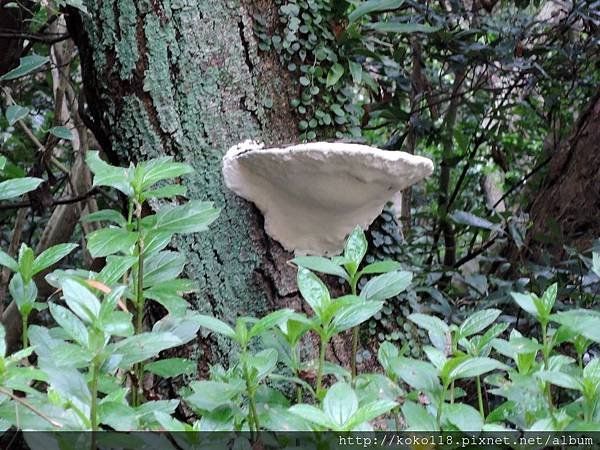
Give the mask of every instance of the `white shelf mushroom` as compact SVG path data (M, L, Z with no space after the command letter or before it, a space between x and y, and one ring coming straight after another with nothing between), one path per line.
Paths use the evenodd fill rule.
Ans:
M241 197L254 203L264 215L266 232L286 249L301 254L325 255L338 253L342 250L345 238L357 224L365 230L381 212L386 204L400 191L428 176L434 171L431 159L398 151L387 151L364 145L327 142L318 142L279 148L262 149L262 145L247 141L230 149L223 158L223 174L226 186Z

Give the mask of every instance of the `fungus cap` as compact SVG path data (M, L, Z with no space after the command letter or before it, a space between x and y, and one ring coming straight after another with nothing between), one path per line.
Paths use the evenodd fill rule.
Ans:
M266 232L286 249L301 254L325 255L338 253L342 250L345 238L357 224L365 230L381 212L385 205L400 191L428 176L433 172L433 162L427 158L398 151L387 151L365 145L329 142L319 142L276 148L263 149L261 145L247 141L229 149L223 159L223 174L226 186L239 196L254 203L264 215Z

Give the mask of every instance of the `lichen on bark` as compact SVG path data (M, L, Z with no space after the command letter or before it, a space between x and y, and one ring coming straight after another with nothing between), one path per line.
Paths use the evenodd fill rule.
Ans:
M230 146L246 139L254 139L273 144L295 141L296 124L288 105L289 80L270 54L258 54L251 27L253 7L268 13L270 2L247 3L232 1L117 0L113 2L90 0L86 2L90 15L84 16L72 11L68 24L80 50L84 83L92 127L112 161L121 164L167 154L192 164L197 171L185 179L190 198L210 200L222 209L220 217L209 231L195 236L178 238L173 244L188 256L187 273L199 282L200 292L193 300L196 309L232 321L238 315L259 315L272 308L279 298L295 295L293 270L283 264L290 256L264 234L261 217L252 206L226 190L221 177L221 157ZM229 351L229 343L218 342L212 360Z

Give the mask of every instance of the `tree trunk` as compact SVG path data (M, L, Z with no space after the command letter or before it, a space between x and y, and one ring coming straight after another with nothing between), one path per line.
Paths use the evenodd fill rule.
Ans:
M195 309L233 322L238 315L260 315L270 309L294 302L296 297L295 270L285 264L292 256L264 234L262 217L252 205L237 197L224 187L221 172L221 158L229 147L246 139L253 139L270 144L295 141L297 127L289 105L290 82L272 54L258 52L252 28L252 15L258 12L272 24L277 23L276 7L271 0L256 1L251 4L220 0L211 1L121 0L113 2L93 0L86 2L90 15L82 15L71 9L68 24L80 52L85 93L89 112L86 120L112 163L126 165L131 160L140 160L168 154L193 165L196 171L189 179L188 190L190 198L212 200L223 211L208 232L177 239L173 244L188 256L187 273L199 283L200 293L192 300ZM218 340L218 345L194 348L191 356L204 361L214 361L230 351L228 342Z
M578 120L570 136L551 159L549 169L541 188L537 194L530 210L533 226L528 235L527 247L535 259L541 249L548 250L553 257L562 258L565 244L583 250L589 246L593 240L600 237L600 92L592 100L590 106Z

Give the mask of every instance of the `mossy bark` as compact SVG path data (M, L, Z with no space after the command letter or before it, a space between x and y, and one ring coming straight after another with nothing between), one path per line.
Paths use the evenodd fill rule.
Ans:
M69 28L79 48L88 110L87 121L107 155L116 164L168 154L192 164L197 171L185 180L190 198L213 200L222 210L220 217L208 232L179 239L173 244L188 256L187 274L198 281L201 290L193 302L196 309L232 322L237 315L258 315L295 298L295 272L285 263L291 256L264 234L261 216L252 205L235 196L224 187L221 172L221 158L229 147L246 139L254 139L269 144L295 142L297 127L289 106L290 82L271 54L258 51L252 29L253 14L258 11L274 25L277 19L272 1L256 1L248 4L234 0L119 0L111 1L91 0L86 2L89 16L70 11ZM215 345L197 346L195 357L204 361L215 361L229 351L228 343L220 341Z

